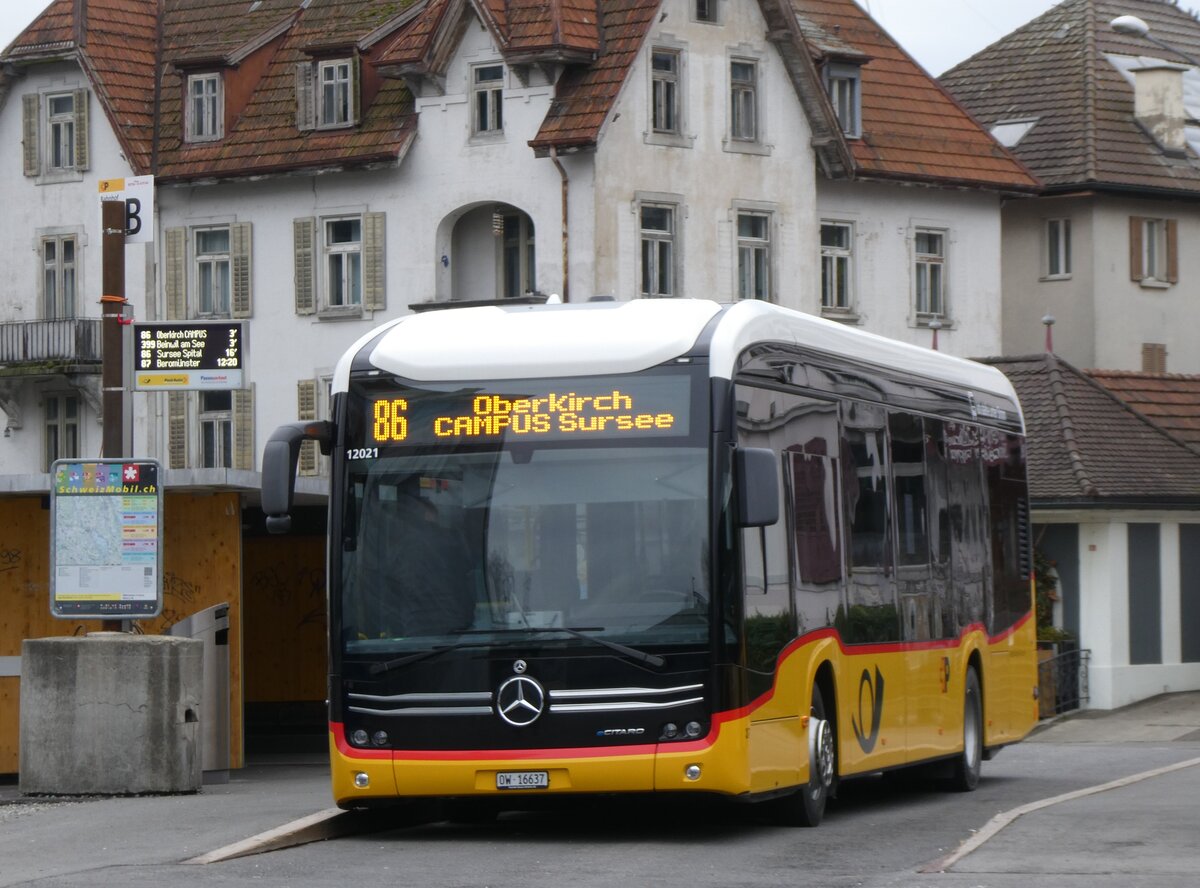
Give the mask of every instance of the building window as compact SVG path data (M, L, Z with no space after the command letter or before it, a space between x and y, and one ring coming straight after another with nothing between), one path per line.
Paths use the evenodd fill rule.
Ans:
M1130 217L1130 252L1131 278L1145 286L1159 286L1176 283L1178 279L1178 245L1177 220L1173 219L1141 217Z
M319 119L321 128L331 128L349 125L352 121L352 103L351 98L353 85L352 66L350 60L338 60L319 63L320 100Z
M230 313L231 288L231 266L230 229L225 227L194 230L194 249L196 304L196 315L201 316L229 317Z
M53 171L74 169L76 165L76 130L75 97L73 93L47 96L48 159L48 168Z
M853 228L851 224L838 222L822 222L820 232L822 289L821 304L822 310L839 311L849 311L851 307L851 278L853 254Z
M324 245L326 276L326 303L328 307L357 307L362 305L362 221L360 217L324 219Z
M223 135L223 92L221 75L213 73L189 76L187 82L188 95L186 109L186 141L193 142L219 140Z
M51 93L31 93L23 96L22 140L23 171L25 176L38 178L43 182L77 181L89 166L88 131L88 92L82 88L70 91Z
M80 455L79 428L80 411L78 398L70 395L47 395L44 400L46 460L45 470L49 471L54 460L76 458Z
M674 271L676 226L676 208L668 205L654 204L641 204L639 210L641 257L640 291L642 296L653 297L669 297L675 295L675 275Z
M198 420L200 436L200 446L201 468L232 468L233 442L233 425L232 392L228 390L221 391L199 391Z
M918 315L927 317L943 317L945 313L945 232L923 229L918 229L915 234L914 243L914 260L915 309Z
M825 66L826 85L833 108L844 134L851 137L861 136L861 72L857 65L832 63Z
M719 23L718 8L718 0L694 0L694 19L699 22L712 23Z
M736 60L730 63L731 101L730 134L732 139L743 141L756 141L758 137L757 108L757 65L754 61Z
M1072 272L1071 241L1071 226L1070 219L1046 219L1045 235L1046 251L1046 273L1048 277L1069 277Z
M739 212L737 216L737 233L738 299L771 299L770 267L771 229L771 217L769 213Z
M679 117L680 69L680 55L677 51L657 49L652 52L652 119L651 124L653 132L661 134L679 135L681 131Z
M45 319L72 318L76 313L77 273L77 243L75 235L44 237L41 242L41 252L43 271L43 315Z
M503 133L503 93L504 69L502 65L495 64L473 67L472 74L473 135L487 135Z

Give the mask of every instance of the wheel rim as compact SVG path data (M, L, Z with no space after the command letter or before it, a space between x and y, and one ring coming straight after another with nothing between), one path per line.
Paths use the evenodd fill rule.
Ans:
M810 722L809 736L810 744L810 762L815 764L811 781L815 794L827 789L832 785L835 765L833 734L829 721L822 719L812 718Z
M973 770L978 766L980 758L980 715L978 709L977 699L973 696L968 699L968 704L965 709L964 722L964 759L968 769Z

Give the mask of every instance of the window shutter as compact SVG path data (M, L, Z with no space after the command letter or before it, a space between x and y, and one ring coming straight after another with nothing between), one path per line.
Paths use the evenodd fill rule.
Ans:
M252 388L233 390L232 395L233 443L234 449L232 467L236 469L253 470L255 466L254 437L254 392Z
M39 135L40 131L40 109L41 99L38 94L25 94L23 98L23 161L24 175L30 177L40 175L40 166Z
M187 393L182 391L168 392L168 453L169 469L183 469L188 467L187 426Z
M89 117L88 104L89 92L85 89L74 90L74 102L75 166L76 170L88 170L90 161L88 136L89 132L88 121Z
M361 97L362 93L361 70L361 60L357 54L351 57L350 109L350 124L356 125L360 122L361 114Z
M314 79L314 65L310 62L301 62L296 65L296 126L299 131L309 131L315 128L316 118L316 99Z
M1139 216L1130 216L1129 220L1130 226L1130 275L1132 280L1141 282L1145 277L1143 266L1143 242L1144 218Z
M317 381L310 379L298 381L297 392L297 419L304 421L317 419ZM298 474L306 476L319 475L318 445L316 441L307 440L301 443Z
M187 229L183 227L167 228L165 232L164 261L164 291L166 320L181 320L187 317L186 281L187 277L186 254Z
M1176 219L1166 219L1165 223L1166 235L1166 280L1171 284L1177 283L1179 278L1178 245L1178 224Z
M237 318L249 318L252 314L251 279L252 230L251 222L231 223L230 230L231 260L231 285L232 317Z
M315 280L314 276L316 224L315 217L294 218L294 257L295 307L296 313L300 315L313 314L316 309Z
M382 310L386 308L385 269L386 214L381 212L363 214L363 292L364 306L371 310Z

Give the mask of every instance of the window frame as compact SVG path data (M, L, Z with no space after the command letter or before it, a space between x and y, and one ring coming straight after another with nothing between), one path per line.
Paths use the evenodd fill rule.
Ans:
M321 261L321 271L320 304L324 313L348 313L361 314L364 307L364 223L363 214L346 214L320 217ZM343 222L357 222L357 241L334 242L331 236L331 226ZM347 288L353 290L354 277L357 278L357 301L334 301L333 272L335 264L339 265L340 292L345 293ZM348 267L344 257L357 256L357 270Z
M79 256L80 238L75 232L62 233L46 233L39 236L38 249L40 264L40 316L47 320L78 318L80 285L79 276L82 264ZM51 243L54 247L55 256L51 263L46 257L46 247ZM64 248L69 242L73 258L68 266ZM69 304L65 298L67 277L71 282ZM52 273L54 282L54 291L52 297L48 285Z
M774 248L774 235L775 217L772 210L757 207L735 206L734 211L735 261L735 296L739 301L751 299L769 302L775 302ZM764 236L743 235L741 224L744 219L762 220L765 230ZM759 280L765 275L765 283ZM747 267L751 273L747 278ZM747 295L747 289L753 291Z
M675 298L682 292L681 234L682 200L667 196L647 195L634 200L634 216L637 229L638 246L637 275L635 285L637 294L644 298ZM668 211L668 228L645 228L645 213L646 209L659 209ZM665 290L660 286L647 289L646 284L651 277L661 286L663 278L663 248L667 251L666 271L669 276Z
M233 468L235 452L233 390L199 390L196 400L197 468ZM209 397L222 395L229 398L229 406L215 409L206 409L206 401ZM212 432L212 452L213 460L210 464L207 435L210 428Z
M1043 279L1049 280L1071 279L1073 270L1071 218L1067 217L1052 217L1044 220L1043 231L1043 254L1044 270Z
M504 136L504 116L503 112L504 94L507 84L507 67L500 61L491 61L470 66L470 91L471 139L476 140L494 140ZM499 69L499 77L494 80L480 81L481 73L492 69Z
M219 71L187 75L185 87L185 118L184 139L185 143L200 143L221 140L224 136L224 101L223 76ZM213 86L211 93L206 90L200 95L193 93L196 86L206 87Z
M821 261L821 292L820 296L822 313L844 316L853 313L855 293L854 282L854 264L855 224L850 221L834 219L821 219L819 226L819 242ZM844 269L837 278L844 283L845 304L832 304L825 299L829 289L826 284L827 278L827 268L831 261L836 265L844 265ZM843 248L825 244L823 235L826 228L838 228L846 231L847 246Z
M192 266L192 291L195 295L193 310L193 316L200 318L232 318L233 294L233 237L232 226L226 224L190 227ZM218 305L209 292L208 297L213 303L205 307L205 296L202 271L204 266L217 266L219 262L224 265L224 284L223 305ZM200 239L203 234L225 231L227 244L225 251L201 251ZM214 274L210 279L214 282L217 278Z
M74 90L63 92L50 92L45 94L44 99L46 119L46 135L44 165L44 172L52 175L56 174L73 173L78 170L76 159L76 147L78 115L76 105L76 94ZM53 108L54 101L68 98L72 104L69 112L54 113ZM64 163L56 162L56 156L60 153L69 159Z
M695 0L691 5L691 17L694 22L705 24L721 24L720 4L721 0Z
M1130 255L1131 279L1146 289L1167 288L1179 282L1178 219L1159 216L1130 216Z
M913 229L912 248L913 288L913 309L918 324L926 324L934 320L943 322L948 318L947 301L948 291L946 275L949 233L947 229L929 226L918 226ZM940 250L936 252L921 251L918 246L922 235L939 238ZM936 269L936 294L933 287Z
M661 41L649 46L647 57L646 127L643 140L647 144L669 147L691 148L696 138L687 134L688 118L687 105L688 56L686 44L676 41ZM671 71L654 67L657 56L667 57L673 60ZM663 118L670 115L670 121Z
M82 455L82 442L80 434L82 427L83 402L80 396L64 392L45 392L42 396L43 452L45 463L44 471L48 471L55 460L77 458ZM63 447L64 441L73 437L74 447ZM74 404L74 417L69 416L67 408L69 404Z
M824 79L829 100L844 135L850 138L860 138L862 134L862 86L861 69L860 65L841 62L830 62L824 66Z
M756 143L760 141L759 115L758 111L759 97L759 65L756 59L734 57L729 60L730 136L731 141L746 143ZM740 66L748 68L750 72L749 80L738 78L734 71Z
M314 64L315 119L314 123L315 129L324 130L345 128L355 125L356 121L354 96L358 86L356 82L356 68L353 57L319 60ZM325 71L344 69L345 77L335 77L330 83L335 93L332 115L328 111Z

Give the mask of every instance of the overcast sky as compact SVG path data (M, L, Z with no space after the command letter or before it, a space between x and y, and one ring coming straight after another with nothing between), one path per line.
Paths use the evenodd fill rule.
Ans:
M937 75L1055 5L1056 0L1008 0L998 3L993 0L856 0L874 16L891 35L932 74ZM49 0L0 0L0 46L5 46L48 5ZM1184 2L1182 6L1193 7L1200 4Z

